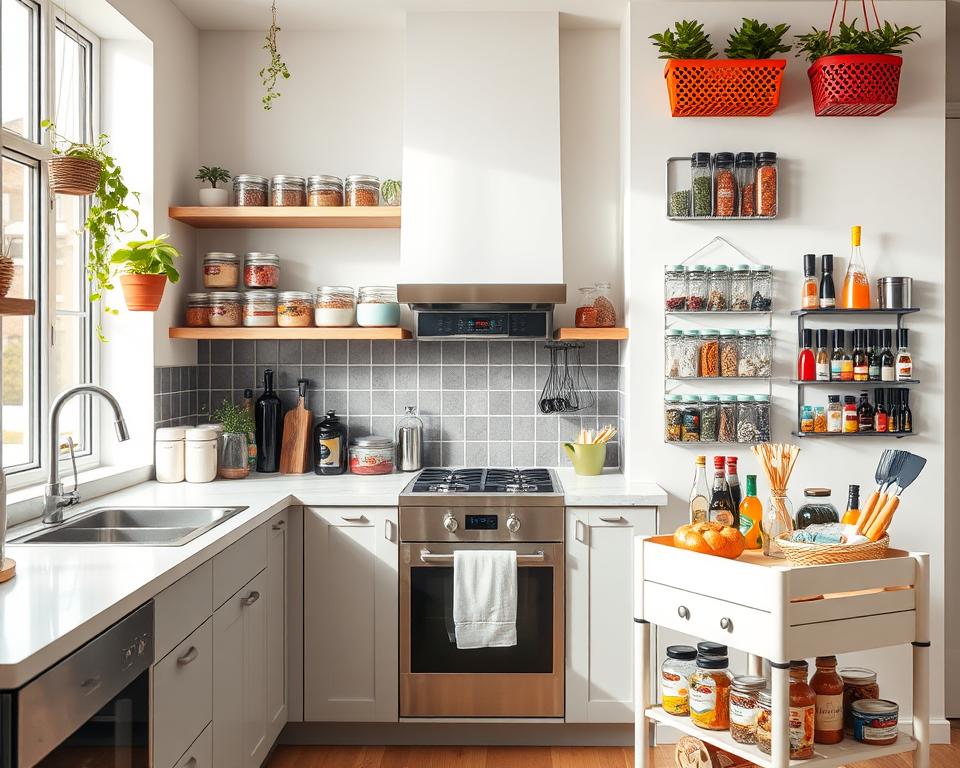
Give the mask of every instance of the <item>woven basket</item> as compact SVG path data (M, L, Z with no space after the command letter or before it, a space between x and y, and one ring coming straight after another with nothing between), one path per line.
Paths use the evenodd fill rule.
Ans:
M0 258L0 298L6 297L10 289L14 277L15 267L13 259L5 258Z
M786 65L786 59L766 59L756 60L740 59L706 60L693 59L689 60L668 60L664 70L672 117L711 117L768 116L775 111L779 103L783 71Z
M877 116L892 108L897 102L902 60L900 56L876 54L852 54L821 57L815 61L808 70L816 116Z
M802 566L832 564L868 560L882 558L889 546L889 537L886 533L876 542L870 541L860 544L847 545L843 544L816 544L795 542L790 539L790 532L777 536L776 542L792 564Z
M52 158L48 164L48 170L51 190L56 194L60 194L82 196L94 193L97 188L102 166L100 162L86 158L60 156Z

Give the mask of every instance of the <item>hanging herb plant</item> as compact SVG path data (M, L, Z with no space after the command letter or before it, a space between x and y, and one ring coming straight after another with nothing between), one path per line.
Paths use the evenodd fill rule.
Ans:
M266 34L264 48L270 55L270 64L259 72L265 92L262 98L263 108L268 111L272 109L272 102L282 94L275 89L279 79L289 79L290 74L285 63L279 53L277 47L277 33L281 30L277 23L277 17L276 0L272 4L272 23Z

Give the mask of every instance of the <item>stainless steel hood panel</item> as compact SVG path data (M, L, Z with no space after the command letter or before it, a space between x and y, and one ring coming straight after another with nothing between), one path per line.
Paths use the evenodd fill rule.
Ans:
M401 284L397 286L399 302L418 307L459 309L466 305L477 305L490 308L507 307L552 308L553 305L566 303L566 284L424 284Z

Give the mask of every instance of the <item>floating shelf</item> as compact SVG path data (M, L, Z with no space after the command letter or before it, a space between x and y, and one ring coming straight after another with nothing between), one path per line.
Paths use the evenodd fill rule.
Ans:
M800 309L791 311L791 315L796 316L841 315L881 315L897 316L919 312L920 308L912 308L882 309L877 308L869 309L845 309L841 308L821 309Z
M875 380L865 381L837 381L833 380L825 381L807 381L791 379L789 383L804 386L834 386L868 388L895 388L899 386L919 383L919 379L912 379L897 381L879 381Z
M917 434L913 432L908 433L880 432L826 432L826 433L791 431L792 435L799 438L862 438L867 437L894 438L899 439L913 436Z
M215 207L193 206L170 206L169 218L200 228L400 228L401 207L385 206L355 206L333 207L315 206L293 207L257 207L237 206Z
M603 328L588 328L570 327L556 329L553 336L554 340L563 341L593 341L626 340L629 335L628 329L623 327Z
M225 328L203 327L170 327L169 338L176 339L219 340L398 340L412 339L411 331L399 327L377 328L351 327L317 327L295 328L273 327L247 327Z
M35 314L36 310L36 303L34 299L8 298L0 298L0 316L30 316Z

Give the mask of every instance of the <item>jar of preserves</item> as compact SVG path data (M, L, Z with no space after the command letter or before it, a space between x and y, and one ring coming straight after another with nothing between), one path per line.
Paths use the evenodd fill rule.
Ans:
M210 325L211 306L209 298L209 294L201 292L187 294L186 327L205 327Z
M696 669L690 677L689 695L690 721L702 729L723 731L729 729L729 696L732 677L728 667L728 659L726 655L707 655L702 652L697 655Z
M582 287L578 289L578 304L575 313L575 326L583 328L593 328L597 327L598 321L598 309L594 306L595 290L592 286L590 287Z
M664 438L665 442L680 442L682 438L682 430L683 412L682 397L679 395L666 395L664 398Z
M757 170L756 191L757 201L756 206L758 216L773 217L777 215L778 206L777 161L777 156L775 152L759 152L756 159Z
M683 395L682 403L681 440L684 442L700 442L700 398L696 395Z
M715 329L702 329L699 334L699 373L700 377L719 377L719 332Z
M204 287L210 289L233 289L238 286L239 278L239 261L236 254L224 252L210 252L205 254L202 267Z
M723 443L737 443L736 428L737 400L737 395L722 395L720 398L718 427L717 434L717 441Z
M317 288L314 306L315 324L319 327L350 327L354 325L356 320L356 308L354 292L352 288L343 286L322 286Z
M809 682L816 695L814 742L822 744L836 744L843 740L843 680L837 672L837 656L816 657L816 672Z
M395 287L387 286L367 286L359 288L356 308L357 324L362 327L391 327L398 326L400 321L400 310Z
M343 182L340 177L329 175L315 175L307 177L306 183L307 195L307 205L316 207L337 206L343 206Z
M349 468L351 473L365 475L376 475L392 473L394 469L395 451L394 444L391 438L374 436L357 437L351 443L349 449Z
M241 174L233 178L233 185L235 205L243 207L248 206L260 207L268 205L268 194L269 182L266 177L248 174Z
M701 442L716 442L718 434L719 412L720 400L717 395L707 394L701 396L700 435Z
M751 275L751 311L768 312L772 310L772 268L768 265L752 265L750 269Z
M699 312L707 310L708 284L708 274L706 266L702 265L693 265L687 268L687 311Z
M710 164L710 154L705 152L694 152L691 157L691 184L692 212L694 217L708 217L713 215L712 184Z
M843 681L843 715L844 729L847 734L853 734L853 728L852 703L867 699L880 699L880 690L877 680L877 673L871 669L848 667L840 669L838 673Z
M282 291L277 296L277 324L281 327L308 327L312 325L314 311L313 298L309 292L293 291Z
M756 692L756 697L758 713L756 734L757 738L756 742L760 751L768 755L772 754L772 693L768 688L760 691Z
M664 344L664 356L665 358L664 375L669 378L680 378L680 369L681 353L684 337L682 331L677 329L669 329L665 331Z
M665 267L664 278L665 302L665 310L669 312L683 311L687 309L687 288L686 269L684 265L669 265Z
M378 206L380 201L380 182L379 177L359 174L347 176L344 185L345 204L349 206Z
M710 311L727 311L730 307L730 283L731 279L729 267L725 265L713 265L708 268L708 283L707 304L706 308Z
M757 699L757 693L766 689L767 680L762 677L746 675L733 677L731 685L729 701L729 716L731 737L737 742L743 744L757 744L757 724L760 710Z
M790 732L789 736L790 750L789 755L790 759L808 759L814 756L814 739L816 695L808 683L808 666L806 661L796 660L790 664L790 685L789 689L790 709L789 716Z
M243 327L272 327L277 325L277 292L256 290L244 293L243 318Z
M242 312L243 298L241 293L228 291L217 291L209 293L210 307L210 327L239 327L242 323Z
M737 214L741 217L753 217L756 213L756 189L755 185L756 175L755 156L753 152L739 152L736 156L736 177L739 193L739 197L737 205Z
M276 175L271 178L270 191L270 205L275 206L285 207L306 206L306 181L303 176L289 175Z
M719 375L722 377L738 377L738 360L739 356L738 347L738 337L736 331L729 329L721 329L719 333Z
M752 302L752 283L750 266L746 264L732 266L730 284L731 288L729 308L733 311L750 311Z
M685 716L689 714L689 679L696 669L697 650L693 647L684 645L667 646L666 653L667 658L662 662L660 675L661 687L661 704L665 712L674 715Z
M753 396L747 395L737 395L737 442L750 444L759 442L759 421L757 404Z
M253 252L245 254L244 267L244 286L249 289L275 289L279 287L280 277L280 264L278 254L266 252Z
M612 298L611 283L599 282L594 285L594 295L593 304L597 311L597 327L603 328L616 326L617 318L617 313Z
M734 154L729 152L718 152L713 158L713 182L714 204L713 217L734 217L737 213L738 190L734 167Z

